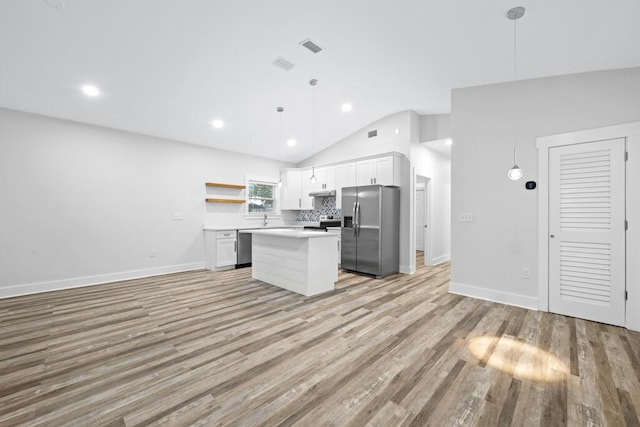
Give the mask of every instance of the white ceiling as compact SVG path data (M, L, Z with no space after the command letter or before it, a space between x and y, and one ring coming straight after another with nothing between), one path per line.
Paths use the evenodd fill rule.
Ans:
M327 0L319 1L297 0L64 0L66 7L61 11L46 5L60 0L3 0L0 4L0 106L282 160L297 162L372 122L394 112L411 109L423 114L450 112L450 89L511 80L513 76L513 23L504 17L509 8L520 5L527 7L526 15L518 22L518 79L589 71L640 66L640 0L540 0L536 1L472 0ZM283 106L284 138L295 137L299 144L291 150L279 137L277 106ZM101 87L103 94L95 99L86 98L78 88L89 82ZM317 78L314 137L311 141L311 78ZM326 50L314 55L297 43L310 37ZM297 66L286 73L270 63L277 56L283 56ZM217 131L210 124L213 118L223 118L227 126ZM344 114L339 107L345 101L353 103L353 111Z

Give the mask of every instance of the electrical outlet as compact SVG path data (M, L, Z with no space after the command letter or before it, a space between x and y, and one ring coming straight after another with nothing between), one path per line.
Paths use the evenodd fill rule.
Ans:
M523 267L522 270L522 278L525 279L531 279L531 272L530 268L526 267Z
M150 249L148 252L148 256L152 258L156 256L156 250L154 249Z
M173 220L184 220L184 214L181 212L175 212L173 215Z
M471 222L473 221L473 217L472 213L460 213L459 216L459 221L462 222Z

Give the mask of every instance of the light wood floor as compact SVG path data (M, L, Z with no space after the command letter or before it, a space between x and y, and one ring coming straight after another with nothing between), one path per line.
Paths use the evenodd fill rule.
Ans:
M0 300L0 425L112 425L291 425L316 426L475 425L610 426L637 425L640 412L640 334L596 323L448 294L449 264L425 268L420 260L416 275L396 275L380 281L341 272L336 291L309 299L250 279L250 268L220 273L199 271L22 297Z

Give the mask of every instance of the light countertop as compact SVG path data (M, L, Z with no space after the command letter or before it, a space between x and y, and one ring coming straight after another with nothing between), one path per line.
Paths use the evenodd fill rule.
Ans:
M275 229L271 230L265 229L260 230L251 230L245 231L257 235L272 236L292 238L336 238L336 234L320 231L308 231L304 230L284 229Z
M249 226L245 225L239 226L203 226L203 230L208 231L213 231L236 230L260 230L281 229L294 228L301 229L305 226L300 224L288 225L275 225L271 226L267 225L266 227L256 224L255 226Z

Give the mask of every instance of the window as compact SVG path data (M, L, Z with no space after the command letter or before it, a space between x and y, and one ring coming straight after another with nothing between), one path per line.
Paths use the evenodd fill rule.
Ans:
M264 215L265 213L269 215L274 215L278 213L277 198L277 184L273 182L260 181L249 179L247 185L247 215Z

